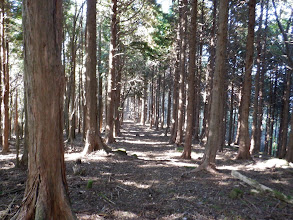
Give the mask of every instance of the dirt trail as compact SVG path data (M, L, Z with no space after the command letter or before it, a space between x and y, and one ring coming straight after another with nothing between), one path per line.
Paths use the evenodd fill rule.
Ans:
M95 152L82 158L80 153L84 144L80 139L70 145L66 145L66 155L67 177L72 207L79 219L223 219L293 219L293 207L276 199L264 194L258 195L251 193L251 187L244 184L230 175L231 169L240 169L242 173L258 181L284 193L293 195L293 169L275 165L269 166L264 159L255 159L256 162L240 162L232 160L236 152L235 148L227 148L217 157L219 174L215 175L204 172L190 175L185 178L181 178L181 174L197 166L203 154L203 148L197 145L194 147L192 155L193 160L183 160L179 158L182 149L168 144L168 137L164 136L163 131L155 131L134 123L127 122L123 125L122 134L111 147L115 149L124 148L127 154L122 151L108 155L104 152ZM23 195L25 173L12 165L14 161L10 158L6 160L0 160L0 165L8 168L0 170L0 190L3 196L0 195L0 211L5 210L14 197L16 198L11 209L12 212L17 209ZM10 185L21 191L7 193ZM76 164L77 158L81 158L81 164Z

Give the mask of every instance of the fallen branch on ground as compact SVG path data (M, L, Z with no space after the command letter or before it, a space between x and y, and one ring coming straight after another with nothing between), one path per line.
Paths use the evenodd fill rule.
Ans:
M287 196L282 193L272 189L266 186L261 184L254 180L243 175L237 171L233 170L232 169L231 174L232 176L237 178L241 180L251 186L252 186L258 190L262 192L267 192L274 197L278 199L287 203L293 204L293 198L292 200L291 196Z

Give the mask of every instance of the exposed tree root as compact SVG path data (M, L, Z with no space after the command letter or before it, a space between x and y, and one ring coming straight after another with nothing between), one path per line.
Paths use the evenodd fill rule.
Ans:
M219 173L216 168L215 164L209 164L203 163L196 168L190 171L186 172L184 172L181 176L181 178L187 177L189 174L196 173L203 171L205 171L212 174L219 174Z

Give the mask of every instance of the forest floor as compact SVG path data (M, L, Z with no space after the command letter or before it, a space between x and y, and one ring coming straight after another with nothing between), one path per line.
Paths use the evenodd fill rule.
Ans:
M283 160L258 156L252 161L238 161L234 160L237 151L237 147L225 147L223 152L218 153L217 160L218 174L203 172L194 173L181 177L184 172L189 171L198 166L203 156L204 148L199 145L193 145L192 160L182 160L180 156L183 148L168 144L168 137L164 137L164 131L155 131L134 123L128 122L123 124L122 134L111 147L120 151L108 155L104 152L98 151L82 157L81 154L84 144L80 136L73 144L66 144L66 152L65 156L68 182L70 197L73 209L79 219L185 219L279 219L293 219L293 206L277 199L266 193L256 193L252 187L231 176L231 170L237 170L241 173L279 192L293 196L293 165L287 163ZM23 169L15 168L15 150L6 155L0 155L0 219L8 219L17 209L21 203L25 187L26 173ZM76 163L77 159L81 159L81 164Z

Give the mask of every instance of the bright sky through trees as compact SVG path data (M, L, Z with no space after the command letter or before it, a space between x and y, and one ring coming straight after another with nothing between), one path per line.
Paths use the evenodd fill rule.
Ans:
M172 0L157 0L157 4L158 3L162 5L162 10L166 13L167 13L169 9L172 4Z

